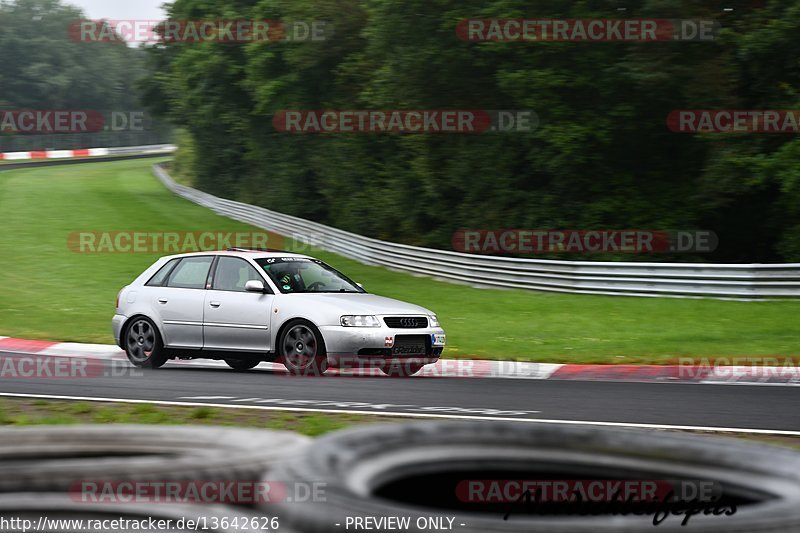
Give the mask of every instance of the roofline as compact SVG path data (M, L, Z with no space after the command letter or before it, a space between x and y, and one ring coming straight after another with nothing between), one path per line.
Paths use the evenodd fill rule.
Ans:
M185 257L214 255L215 256L249 257L253 258L264 257L296 257L313 258L305 254L280 250L267 250L249 249L239 248L241 249L232 248L224 250L211 250L181 253L164 256L160 259L171 259Z

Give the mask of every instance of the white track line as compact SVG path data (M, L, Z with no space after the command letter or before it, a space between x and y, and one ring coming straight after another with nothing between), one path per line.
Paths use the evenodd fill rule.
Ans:
M800 431L697 426L589 421L580 421L549 419L519 418L464 415L449 415L395 412L380 412L342 409L323 409L287 407L277 407L236 404L221 404L201 402L188 402L110 398L37 394L0 393L0 397L33 398L42 399L71 400L135 404L149 404L170 406L199 407L208 407L234 409L251 409L269 411L281 411L350 414L401 417L493 421L528 422L573 425L582 425L650 429L687 430L713 432L793 436L800 436Z

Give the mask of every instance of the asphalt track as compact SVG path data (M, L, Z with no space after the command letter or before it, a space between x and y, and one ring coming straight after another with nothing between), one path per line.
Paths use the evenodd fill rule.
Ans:
M401 378L345 376L295 377L263 368L240 373L223 366L200 366L172 363L159 370L134 369L125 361L101 361L102 369L87 377L52 378L0 377L0 397L31 397L217 406L240 408L343 412L417 417L424 416L486 420L496 419L525 421L544 420L556 423L587 423L664 428L690 428L800 435L800 388L760 385L717 385L674 383L638 383L559 380L535 380L425 377ZM0 358L22 356L11 352L0 352Z

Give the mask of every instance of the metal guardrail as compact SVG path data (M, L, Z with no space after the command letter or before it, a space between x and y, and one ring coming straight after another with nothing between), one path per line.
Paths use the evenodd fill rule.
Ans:
M167 188L180 196L223 215L287 237L292 237L323 250L331 251L366 264L383 266L391 269L477 287L525 289L567 293L687 298L702 297L750 300L767 298L800 297L800 264L704 264L567 261L512 258L478 255L418 247L377 240L259 207L217 197L175 182L161 165L154 165L154 172Z
M0 165L0 172L5 171L51 166L106 162L158 157L169 155L174 152L176 147L173 145L148 145L144 146L124 147L111 148L105 149L107 155L97 155L84 157L68 158L38 159L27 159L16 162L5 162Z
M157 154L170 153L174 152L177 148L174 144L160 144L158 145L144 145L136 146L114 147L107 148L109 155L119 155L136 153L139 154Z

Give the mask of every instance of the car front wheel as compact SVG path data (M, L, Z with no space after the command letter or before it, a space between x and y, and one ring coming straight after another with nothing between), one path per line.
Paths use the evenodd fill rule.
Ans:
M307 376L321 376L327 370L328 364L324 342L316 327L304 320L296 320L289 323L284 329L279 344L281 360L289 372L294 375Z

